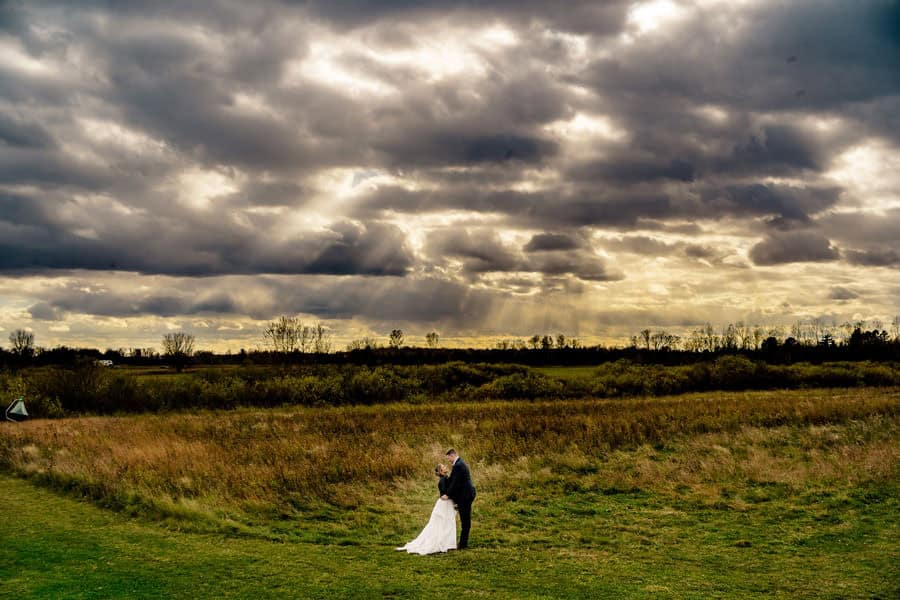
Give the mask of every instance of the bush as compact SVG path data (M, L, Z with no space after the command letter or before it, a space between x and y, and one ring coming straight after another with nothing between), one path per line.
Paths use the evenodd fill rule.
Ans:
M5 410L15 400L21 398L25 401L26 409L32 418L57 418L65 416L65 412L57 398L31 392L25 379L19 375L3 374L0 379L0 410Z
M731 356L722 356L715 360L710 371L709 389L729 390L746 389L751 388L755 385L757 368L755 363L743 356L735 355Z
M82 361L69 368L40 368L29 372L27 379L27 395L37 401L40 397L55 402L65 411L77 413L94 412L92 413L106 412L105 393L107 370L97 366L91 361Z
M378 367L372 370L365 368L361 369L353 374L346 380L345 395L349 402L355 404L377 404L404 400L414 392L417 387L409 380L402 379L393 369L385 367Z
M478 388L477 395L483 398L518 399L550 397L560 396L564 388L561 382L533 372L529 372L502 376Z

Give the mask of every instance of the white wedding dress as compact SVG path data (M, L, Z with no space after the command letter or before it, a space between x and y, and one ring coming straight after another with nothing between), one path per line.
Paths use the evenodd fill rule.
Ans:
M444 500L439 498L434 507L429 521L418 537L396 550L405 550L409 553L422 555L448 551L457 548L456 535L456 513L452 500Z

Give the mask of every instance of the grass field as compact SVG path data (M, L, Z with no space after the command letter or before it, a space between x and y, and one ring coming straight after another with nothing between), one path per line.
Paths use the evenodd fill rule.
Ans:
M0 597L337 597L414 597L449 594L506 598L607 597L729 597L890 598L900 593L900 500L900 389L856 389L710 394L643 400L512 402L247 411L42 421L0 427L0 498L8 516L0 522ZM459 447L470 464L478 486L471 551L414 558L391 550L414 536L424 523L436 496L429 471L447 444Z

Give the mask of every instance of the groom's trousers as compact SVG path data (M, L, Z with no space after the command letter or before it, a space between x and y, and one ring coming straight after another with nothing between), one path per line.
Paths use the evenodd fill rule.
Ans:
M457 504L458 512L460 517L461 529L459 542L457 547L460 549L466 548L468 544L468 541L471 524L471 517L472 501Z

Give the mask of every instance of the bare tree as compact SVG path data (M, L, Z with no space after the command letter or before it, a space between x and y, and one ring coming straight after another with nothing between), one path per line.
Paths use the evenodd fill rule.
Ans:
M703 350L705 344L703 331L700 329L696 329L691 332L689 337L685 341L685 349L691 352L699 352Z
M389 345L391 348L398 349L403 345L404 335L401 329L395 329L390 332L389 338Z
M818 345L827 331L827 327L824 320L818 317L811 321L810 326L810 330L812 337L812 344Z
M317 323L311 334L313 351L316 353L329 353L331 350L331 337L321 323Z
M650 350L651 346L651 340L652 334L650 329L645 329L639 332L639 341L645 349Z
M148 347L142 348L138 347L134 347L129 349L129 356L133 358L139 359L144 358L154 358L158 356L158 354L155 349L156 348Z
M778 325L769 329L767 333L767 338L774 338L778 344L782 343L786 337L783 326Z
M300 320L295 317L281 316L276 320L268 323L263 333L264 341L273 351L281 353L290 353L301 349L301 337L305 328Z
M735 330L737 347L744 350L751 349L753 345L753 333L751 328L742 321L738 321L735 325Z
M22 329L18 329L12 332L11 332L8 338L10 342L12 352L21 356L31 356L34 352L34 333Z
M428 333L427 333L425 337L427 346L430 348L437 348L439 343L439 334L433 331Z
M376 339L368 336L351 341L347 346L347 351L360 350L370 350L379 348L380 346Z
M707 322L703 330L705 349L711 352L715 352L719 348L720 342L720 338L716 335L711 323Z
M310 326L302 326L298 332L298 345L300 352L307 353L312 350L313 330Z
M496 342L495 348L499 350L527 350L529 343L520 339L504 339ZM534 343L539 343L539 337L537 342Z
M721 344L724 349L732 350L737 348L738 333L735 325L729 323L726 327L723 328L721 339Z
M179 371L183 369L185 365L194 352L195 336L184 332L173 333L165 334L162 341L163 350L163 354L170 359Z
M559 333L556 338L556 348L559 349L565 348L567 345L567 340L565 334Z
M652 334L649 341L652 349L656 351L667 350L673 350L677 348L677 345L680 340L679 336L667 332L663 330L664 331L658 331Z
M173 333L165 334L163 338L163 351L166 356L171 356L181 354L186 356L190 356L194 353L195 336L184 332Z
M754 325L752 334L753 338L753 350L759 350L760 346L762 342L766 337L765 332L759 325Z
M812 346L816 345L820 341L821 337L825 330L824 323L821 318L816 318L805 321L799 320L791 326L791 336L803 345Z

